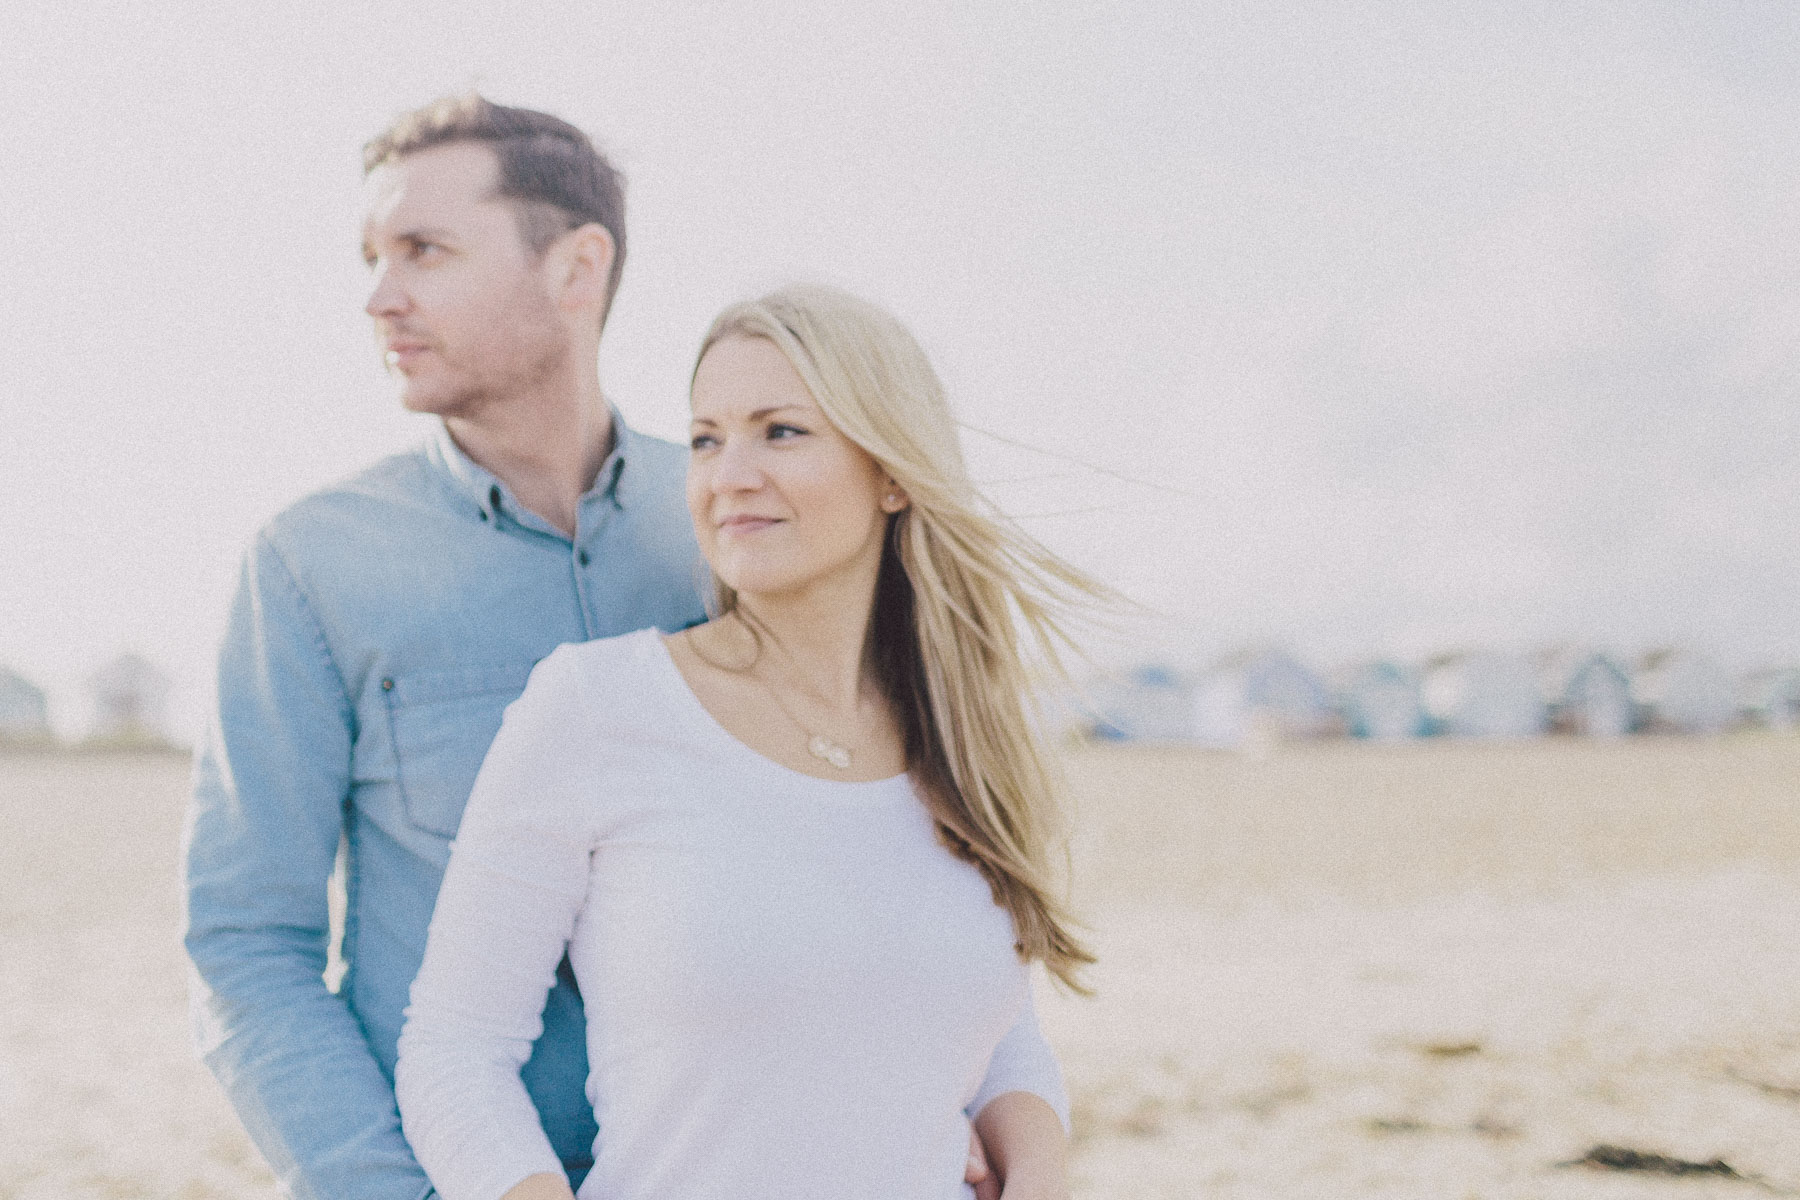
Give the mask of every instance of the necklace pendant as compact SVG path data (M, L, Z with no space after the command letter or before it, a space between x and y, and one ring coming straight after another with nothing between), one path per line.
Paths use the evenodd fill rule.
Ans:
M851 764L851 754L849 750L830 741L822 735L815 734L809 739L808 746L809 753L840 770L847 770Z

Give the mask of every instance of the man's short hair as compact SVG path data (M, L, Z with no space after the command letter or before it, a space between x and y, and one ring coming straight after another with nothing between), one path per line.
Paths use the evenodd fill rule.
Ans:
M592 221L610 233L615 248L608 283L603 325L619 283L626 254L623 176L580 129L554 116L533 110L495 104L474 92L444 98L402 115L363 147L364 175L385 163L441 145L470 141L491 146L499 163L497 194L515 202L522 241L533 255L541 256L560 235Z

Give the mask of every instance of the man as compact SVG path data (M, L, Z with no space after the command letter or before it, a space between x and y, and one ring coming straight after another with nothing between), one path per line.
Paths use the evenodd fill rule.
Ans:
M431 1192L400 1131L392 1087L396 1042L448 851L482 755L533 665L558 645L655 625L670 631L701 619L696 551L682 493L685 451L629 430L607 404L598 379L597 348L626 252L621 179L579 130L553 117L467 95L406 115L365 148L368 198L363 251L376 280L367 307L407 408L441 418L426 444L301 501L269 522L248 550L220 652L215 713L198 757L183 854L197 1036L205 1057L285 1188L299 1198L418 1200ZM565 965L544 1009L543 1033L522 1075L573 1183L585 1175L596 1130L586 1098L582 1005ZM1004 1044L981 1095L1045 1090L1042 1041L1029 1019ZM341 860L346 896L339 986L328 988L328 878Z

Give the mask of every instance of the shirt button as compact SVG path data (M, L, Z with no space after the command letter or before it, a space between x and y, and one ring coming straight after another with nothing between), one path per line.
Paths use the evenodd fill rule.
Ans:
M383 691L390 692L394 689L395 684L393 678L384 678L380 681L380 685Z
M590 562L590 557L586 549L578 551L577 558L579 564L584 567L588 566Z

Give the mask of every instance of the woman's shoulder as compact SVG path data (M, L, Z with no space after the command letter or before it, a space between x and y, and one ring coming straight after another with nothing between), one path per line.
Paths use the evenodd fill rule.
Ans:
M536 664L519 702L523 704L553 703L560 705L574 703L596 714L625 715L643 705L667 657L660 630L652 627L617 636L561 645Z
M522 693L507 706L497 738L490 749L484 772L502 773L513 769L541 782L552 776L585 776L611 758L620 748L640 741L643 729L654 729L664 708L659 699L665 690L654 676L657 654L667 658L656 629L648 629L621 636L560 646L535 665Z
M549 668L551 672L601 674L641 667L652 662L655 656L662 653L662 632L653 626L620 635L560 645L538 663L538 670Z

